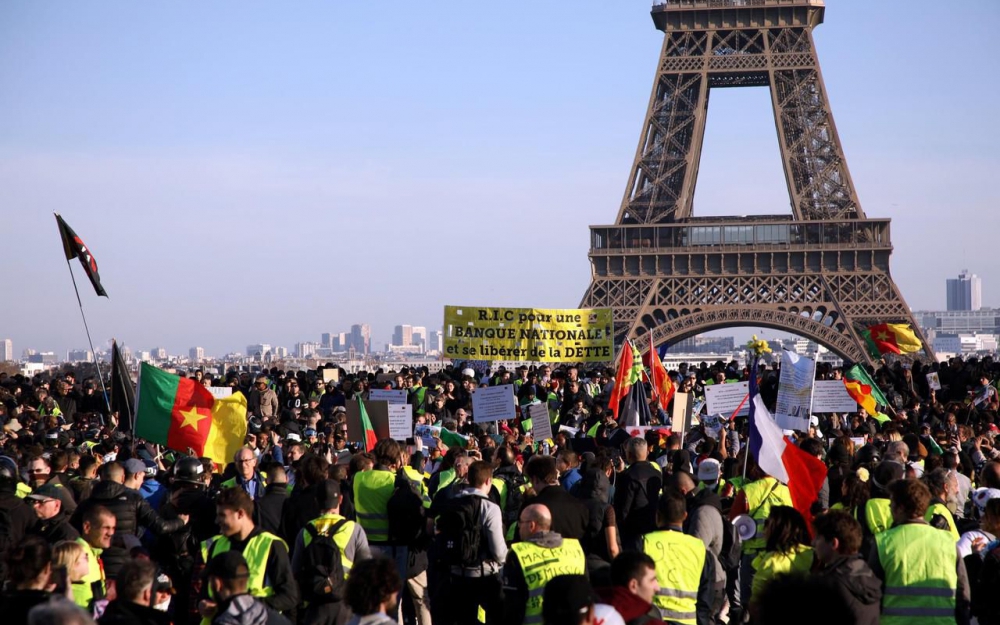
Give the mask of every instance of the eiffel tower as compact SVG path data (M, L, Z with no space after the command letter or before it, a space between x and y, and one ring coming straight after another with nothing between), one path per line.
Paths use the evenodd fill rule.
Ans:
M907 323L920 331L890 274L890 219L868 219L860 204L837 134L811 31L824 21L824 0L668 0L652 7L653 23L665 36L644 125L623 202L614 225L590 227L592 280L581 307L612 307L616 345L627 338L667 345L710 330L736 326L766 327L794 333L819 343L848 361L870 362L859 329L879 323ZM695 217L692 209L711 88L769 86L792 214L743 217ZM922 335L926 356L934 357Z

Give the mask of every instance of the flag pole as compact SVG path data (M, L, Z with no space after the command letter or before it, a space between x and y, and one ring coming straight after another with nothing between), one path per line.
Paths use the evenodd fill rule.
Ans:
M97 369L98 377L100 381L106 404L110 415L111 411L110 400L101 370L98 356L93 344L87 320L82 306L82 302L69 259L67 259L67 264L80 310L91 351L94 355L95 362ZM102 415L98 414L103 427L105 423Z

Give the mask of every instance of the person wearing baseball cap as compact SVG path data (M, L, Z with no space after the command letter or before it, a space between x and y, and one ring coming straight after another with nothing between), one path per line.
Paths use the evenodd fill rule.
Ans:
M70 524L65 502L71 500L71 496L64 487L51 483L40 486L31 494L25 497L26 503L31 504L39 520L29 532L34 535L40 536L52 545L62 540L76 540L79 536L79 532Z
M725 480L720 480L721 468L721 463L717 460L713 458L706 458L699 463L698 468L697 475L699 482L699 489L705 489L714 490L717 494L721 496L725 487Z
M204 575L208 587L217 601L217 608L210 622L213 625L242 625L246 624L265 625L291 625L291 621L273 610L263 602L249 593L250 568L244 556L239 551L227 551L216 556L209 561L204 571Z
M342 566L346 577L356 561L370 559L371 555L366 534L360 524L345 518L339 513L342 500L339 482L333 480L325 480L317 485L315 497L320 510L320 516L308 522L298 534L293 547L292 569L299 584L303 601L309 603L302 622L313 623L337 622L342 606L342 601L331 601L327 598L333 590L333 586L325 583L321 585L315 584L316 576L307 565L306 551L312 542L322 536L329 537L340 552ZM338 584L344 580L332 580Z

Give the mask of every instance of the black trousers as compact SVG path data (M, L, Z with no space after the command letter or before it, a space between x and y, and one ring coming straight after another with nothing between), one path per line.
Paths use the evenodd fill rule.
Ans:
M434 625L475 625L479 623L479 610L480 606L486 611L486 625L502 625L504 616L503 593L502 581L499 575L482 577L465 577L451 575L441 580L432 602L432 614Z

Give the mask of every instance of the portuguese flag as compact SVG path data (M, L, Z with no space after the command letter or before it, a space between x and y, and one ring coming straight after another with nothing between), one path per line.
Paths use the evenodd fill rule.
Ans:
M864 368L859 364L855 364L845 372L843 380L848 393L858 404L862 406L869 415L875 417L878 413L876 404L888 405L888 401Z
M881 354L892 353L897 354L919 352L922 348L922 343L909 324L890 324L886 323L867 327L872 341Z
M377 437L370 419L367 413L363 400L359 399L357 401L359 410L362 428L364 432L365 440L365 449L367 453L373 450L377 441Z
M148 441L162 445L172 450L200 457L208 457L218 464L228 463L243 444L246 434L246 398L240 393L218 400L198 381L173 375L146 363L142 363L138 382L135 423L135 435Z

